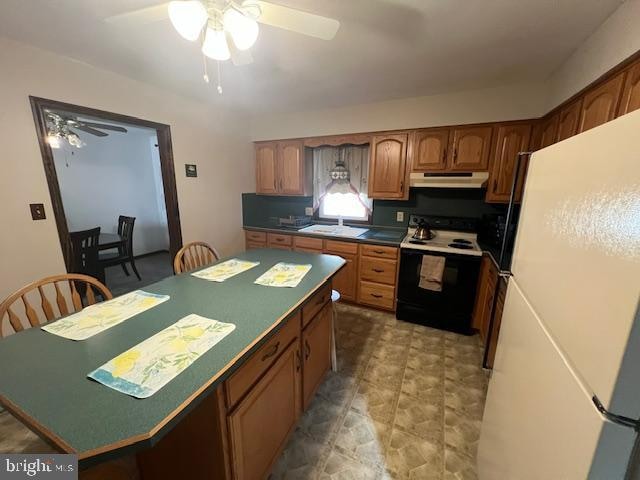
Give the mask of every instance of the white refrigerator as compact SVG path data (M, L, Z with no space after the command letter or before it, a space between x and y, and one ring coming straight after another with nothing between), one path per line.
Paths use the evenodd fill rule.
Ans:
M485 406L478 452L478 475L481 480L551 480L639 478L635 464L640 404L640 111L635 112L534 153L530 161L496 356Z

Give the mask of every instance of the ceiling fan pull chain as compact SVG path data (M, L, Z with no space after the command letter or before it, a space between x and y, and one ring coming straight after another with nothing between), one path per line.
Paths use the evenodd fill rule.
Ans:
M207 60L205 55L204 54L202 55L203 61L203 70L204 72L203 77L204 81L208 84L210 80L209 80L207 64Z
M220 61L216 61L217 65L217 90L220 95L222 95L223 92L221 84L221 72Z

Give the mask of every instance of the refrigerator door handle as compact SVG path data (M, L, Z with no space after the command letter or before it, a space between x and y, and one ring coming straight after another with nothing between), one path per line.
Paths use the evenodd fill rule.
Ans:
M599 412L608 420L614 423L624 426L632 428L636 431L640 431L640 420L636 420L609 412L595 395L592 398L593 403Z

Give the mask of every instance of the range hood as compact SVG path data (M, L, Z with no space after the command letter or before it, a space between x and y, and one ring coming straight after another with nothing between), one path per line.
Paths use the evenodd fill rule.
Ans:
M410 173L410 186L417 188L481 188L485 186L489 176L487 172L475 172L471 173Z

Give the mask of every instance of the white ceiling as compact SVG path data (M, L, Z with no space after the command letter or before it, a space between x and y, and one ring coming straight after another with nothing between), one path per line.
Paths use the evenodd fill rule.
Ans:
M206 85L202 79L202 57L197 46L179 37L168 20L136 27L117 26L104 22L105 17L162 2L156 0L2 0L0 6L0 35L38 46L135 79L154 84L197 99L249 109L255 112L307 110L487 87L547 78L620 4L622 0L278 0L274 2L338 19L342 25L334 41L323 41L262 25L258 40L252 51L255 63L237 68L229 62L222 63L223 95L218 96L214 84ZM210 77L215 78L215 63L210 61Z

